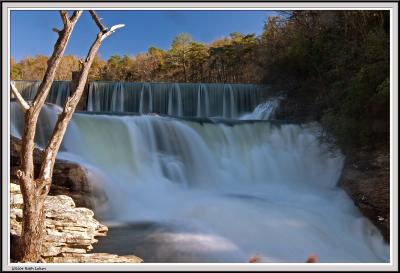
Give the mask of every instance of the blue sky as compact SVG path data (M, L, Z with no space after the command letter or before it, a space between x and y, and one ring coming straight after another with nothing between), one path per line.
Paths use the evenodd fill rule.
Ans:
M146 51L151 46L168 49L173 38L180 33L185 32L190 33L195 41L209 42L227 35L232 32L252 33L261 34L264 23L269 15L274 15L274 11L225 11L199 10L195 11L185 10L155 10L151 11L129 10L114 11L106 10L101 10L97 12L107 26L122 23L127 26L119 30L107 39L102 45L99 52L101 57L107 59L113 54L125 55L132 55ZM10 41L11 45L11 55L17 62L26 56L34 56L38 54L50 55L57 37L56 33L50 31L54 27L62 28L62 23L58 11L46 11L42 10L30 11L11 11ZM85 55L98 30L87 11L86 10L78 21L64 55L73 54L81 57Z

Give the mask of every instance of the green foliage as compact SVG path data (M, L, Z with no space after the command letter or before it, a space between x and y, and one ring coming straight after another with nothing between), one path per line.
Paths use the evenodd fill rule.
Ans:
M292 11L284 17L271 17L266 23L261 38L262 44L264 75L264 81L288 89L289 98L305 105L301 110L306 113L292 112L293 115L307 115L312 119L320 120L328 130L328 133L334 136L338 144L345 149L360 146L372 146L376 144L384 143L388 144L389 122L389 99L390 95L389 70L390 66L388 20L390 14L386 11Z
M192 82L204 82L206 79L209 54L207 47L204 44L196 42L192 42L190 45L187 57L188 57L189 63L189 81Z

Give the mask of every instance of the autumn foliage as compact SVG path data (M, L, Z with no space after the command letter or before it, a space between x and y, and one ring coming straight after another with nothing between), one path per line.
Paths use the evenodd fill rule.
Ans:
M207 44L194 41L189 34L183 33L175 37L169 49L165 50L151 46L147 52L131 56L112 55L107 61L97 56L93 63L89 76L89 80L133 81L144 82L152 81L161 82L239 82L243 83L258 82L262 79L261 67L257 63L257 54L260 41L254 33L246 35L235 32L226 37ZM40 80L43 76L47 67L47 56L39 55L35 57L28 56L17 63L11 58L11 80ZM56 75L56 80L71 80L71 72L79 69L79 59L75 56L70 55L63 57Z

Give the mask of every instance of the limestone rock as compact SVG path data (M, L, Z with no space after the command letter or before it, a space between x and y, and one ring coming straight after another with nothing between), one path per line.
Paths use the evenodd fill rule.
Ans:
M79 207L75 207L75 204L71 197L62 195L56 196L48 196L45 201L45 221L46 233L44 239L42 258L47 262L122 262L124 263L129 262L131 263L143 261L135 256L120 256L104 253L87 254L87 252L93 249L92 244L99 242L96 237L101 237L107 235L108 228L99 222L94 218L94 213L90 209ZM21 234L22 228L22 219L23 215L22 210L23 201L19 185L11 183L10 215L11 233L12 242L11 247L11 253L18 253L13 247L15 247L17 239Z
M93 248L92 244L97 242L96 236L106 236L108 229L103 225L93 218L94 212L86 208L76 208L74 202L71 197L61 195L59 196L48 196L45 201L45 213L46 217L45 222L46 230L43 257L57 256L61 253L85 253ZM22 209L18 208L22 205L22 194L19 193L19 186L15 184L11 183L12 190L10 203L11 207L11 233L20 237L22 221Z
M16 184L12 183L10 185L10 193L14 194L16 193L20 193L20 186Z

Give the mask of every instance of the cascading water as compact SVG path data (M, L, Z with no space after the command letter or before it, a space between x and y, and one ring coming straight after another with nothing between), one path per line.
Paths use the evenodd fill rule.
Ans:
M87 111L94 112L125 112L146 114L147 113L154 113L167 115L191 117L213 117L236 118L253 110L255 106L264 101L269 89L268 86L252 84L233 84L177 83L143 83L121 82L90 82L88 90L87 100L85 103ZM66 99L70 94L70 87L71 83L68 81L55 81L53 85L47 101L59 105L64 105ZM17 88L21 91L24 98L28 100L32 100L36 94L41 81L15 81Z
M113 99L118 91L115 87L117 85L122 87L122 92L124 100L121 104L122 112L141 113L153 113L177 116L198 117L215 117L236 118L241 114L246 113L253 110L255 106L264 100L268 90L267 86L251 84L222 84L168 83L136 83L122 82L118 83L110 82L92 82L89 87L88 102L87 107L88 111L103 112L112 112Z
M147 84L143 84L142 89L140 93L140 98L139 113L143 114L144 113L151 113L153 110L153 106L152 108L153 103L152 96L152 88L150 84L146 83Z
M122 254L136 254L148 262L247 262L252 255L259 255L263 262L303 262L311 254L316 254L321 262L388 262L389 250L378 230L355 207L350 199L336 184L341 172L344 157L338 152L333 153L317 140L318 125L277 124L266 121L213 122L208 119L184 119L146 115L136 116L75 113L67 131L59 156L78 162L89 169L91 182L101 186L108 196L108 208L96 212L98 217L115 224L116 233L110 232L108 244L103 246L99 242L100 251L116 252ZM21 132L21 116L18 107L12 102L11 112L12 124L11 133L18 136ZM54 124L59 107L45 107L40 118L49 124ZM42 136L49 135L48 127L38 126ZM39 139L37 144L46 143Z
M197 117L208 117L211 115L209 114L210 108L209 98L208 95L207 88L204 84L200 84L198 88L199 88L198 92L197 111Z
M259 105L255 108L253 112L246 114L239 118L242 120L269 120L273 118L274 118L275 112L278 108L282 99L284 99L281 97L274 97L270 99Z
M64 105L66 99L70 94L70 81L54 81L48 96L45 102L53 103L59 105ZM12 81L21 94L26 100L33 100L41 83L40 81ZM13 94L11 97L14 98Z
M180 88L178 84L174 84L172 87L172 89L168 94L168 115L181 116L182 116L182 99L181 92Z
M112 91L111 110L113 112L123 112L124 106L124 90L123 85L119 82L115 84L114 91L113 93Z

